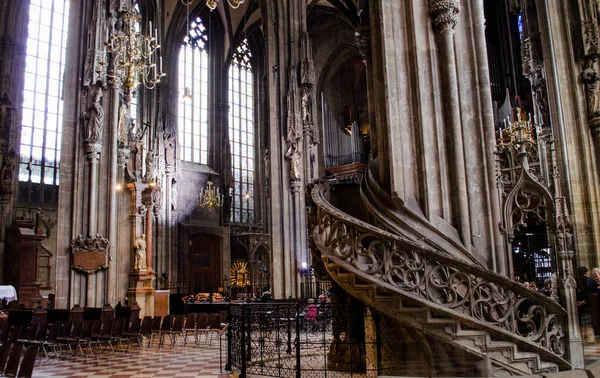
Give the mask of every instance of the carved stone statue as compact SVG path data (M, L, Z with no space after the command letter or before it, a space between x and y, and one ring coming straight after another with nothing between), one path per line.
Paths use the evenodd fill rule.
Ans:
M175 143L173 135L171 131L166 131L164 134L165 156L165 165L168 166L174 166L175 162L175 149Z
M129 108L127 104L123 102L120 107L119 111L118 132L118 139L119 147L123 147L127 145L130 132L133 126L133 123L130 114Z
M104 110L101 103L103 94L101 87L98 87L94 94L94 99L88 116L89 120L88 119L87 141L94 143L96 143L102 140L103 127L104 119Z
M292 143L286 152L285 157L290 160L290 178L293 180L300 180L301 176L301 153L298 149L296 143Z
M600 115L600 98L598 92L599 89L598 84L599 79L596 71L594 68L594 60L590 59L586 60L584 69L581 74L582 76L582 80L585 86L587 102L588 114L588 118L592 118L596 117Z
M12 103L8 97L7 93L4 93L0 101L0 137L7 139L9 134L12 122L12 117L14 106L13 108Z
M146 245L145 234L141 234L135 241L134 246L135 248L134 269L138 270L147 269L146 260Z
M177 210L178 202L178 192L176 186L176 181L174 180L172 180L171 191L171 209L173 210Z
M8 154L5 155L1 170L0 171L0 193L12 193L13 178L15 173L16 161L17 158L14 149L11 149Z
M144 181L148 183L153 181L154 179L154 154L152 150L148 150L146 154L145 165L145 172Z

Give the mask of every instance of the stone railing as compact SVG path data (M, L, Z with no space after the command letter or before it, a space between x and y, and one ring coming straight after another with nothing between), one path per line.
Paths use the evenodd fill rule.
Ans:
M554 359L563 366L567 366L566 335L567 313L557 302L503 276L474 264L458 260L449 255L387 232L339 211L324 198L325 185L315 184L309 197L309 225L313 240L323 254L344 264L343 268L366 279L380 287L400 293L402 297L419 303L437 313L454 318L469 326L485 330L505 341L511 340Z

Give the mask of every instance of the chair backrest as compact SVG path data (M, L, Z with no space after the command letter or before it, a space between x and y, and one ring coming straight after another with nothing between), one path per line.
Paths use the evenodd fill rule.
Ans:
M10 332L9 336L8 341L12 343L16 343L17 339L19 339L20 334L22 326L21 328L20 324L19 326L12 326Z
M62 326L59 336L62 337L69 337L70 335L73 324L74 323L70 320L67 320Z
M8 339L10 332L10 328L11 328L7 323L3 323L1 324L0 333L0 344L4 344Z
M47 323L39 323L37 329L37 331L34 338L35 338L36 341L41 341L46 339L46 336L48 332L48 327Z
M162 324L160 330L163 331L170 331L173 324L172 317L172 315L166 315L163 319Z
M159 332L162 319L162 317L160 316L154 316L154 318L152 320L151 331L154 332Z
M75 321L72 328L71 327L71 332L69 335L69 337L73 338L77 338L81 336L84 325L84 322L82 321ZM88 323L90 323L89 320Z
M208 326L209 326L211 330L220 330L221 328L221 317L219 313L212 313L208 315Z
M144 335L148 335L152 332L153 318L149 316L145 316L142 321L142 323L140 329L140 334Z
M206 329L208 325L208 314L206 313L199 313L197 317L196 326L197 329L199 330Z
M0 375L3 375L6 364L11 348L13 344L7 341L0 345Z
M82 337L86 338L91 336L100 334L101 330L102 330L103 324L102 320L99 319L93 320L90 319L83 322L89 322L93 325L91 325L90 333L89 335L83 331L82 332Z
M180 332L183 328L185 320L185 314L179 314L177 315L176 316L172 327L172 331L176 332Z
M119 337L122 335L123 329L123 320L122 318L118 318L114 320L113 325L111 332L111 335L115 337Z
M34 366L38 351L38 345L32 345L27 348L20 366L18 376L20 378L31 378L33 374Z
M29 325L23 324L20 327L18 335L18 339L22 339L26 338L30 327L27 326ZM36 329L37 331L37 324L35 324ZM34 334L35 336L35 333Z
M189 329L193 329L196 327L196 323L197 315L196 313L190 313L192 314L187 314L184 328Z
M219 311L220 318L220 322L223 323L227 323L228 311Z
M23 347L23 344L13 344L9 354L8 359L4 373L4 375L9 376L16 376L21 355Z
M132 319L131 324L128 330L130 332L131 332L135 333L140 332L141 321L143 321L138 317ZM151 325L151 319L149 324ZM146 318L147 317L143 318L146 319Z
M99 330L99 334L102 335L111 335L112 330L114 322L114 320L112 319L107 319L109 320L101 321L101 326ZM98 334L95 332L91 333L94 334Z
M73 337L90 338L93 332L94 325L95 325L98 321L100 326L101 325L101 321L97 320L88 319L83 321L81 330L79 335Z
M59 330L60 328L60 324L59 322L55 322L51 324L47 333L46 338L47 341L54 341L57 339Z

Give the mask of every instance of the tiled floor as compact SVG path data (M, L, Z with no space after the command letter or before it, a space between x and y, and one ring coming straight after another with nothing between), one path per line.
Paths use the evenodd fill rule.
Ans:
M185 348L178 346L173 349L165 348L160 350L156 347L148 349L144 348L139 354L137 351L109 353L101 354L97 357L70 356L65 360L56 361L53 357L49 361L44 358L35 365L34 377L38 378L55 377L89 377L93 378L110 377L130 377L135 378L158 377L218 377L220 372L219 347L214 341L210 347L205 344L198 348L189 346ZM600 358L600 339L596 342L584 343L586 365ZM227 350L225 343L223 343L223 367L225 362ZM230 376L224 375L220 378L225 378Z
M213 342L211 347L204 345L200 347L187 346L186 348L176 346L174 349L165 348L159 349L155 347L148 349L144 348L139 354L136 349L128 353L120 352L100 354L96 357L69 356L66 360L58 361L52 357L49 361L44 358L36 364L33 377L37 378L54 377L91 377L95 378L108 377L135 377L139 378L154 377L218 377L220 372L219 345ZM225 363L227 350L224 343L223 348L223 364ZM225 374L222 378L229 377Z

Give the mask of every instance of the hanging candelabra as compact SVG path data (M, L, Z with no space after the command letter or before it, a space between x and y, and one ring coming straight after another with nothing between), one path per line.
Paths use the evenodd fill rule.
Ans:
M107 39L105 43L105 55L110 52L111 60L99 63L111 84L114 88L123 88L130 97L140 83L152 90L165 74L162 69L162 58L158 52L160 45L158 41L158 33L155 28L153 31L151 21L149 25L150 35L144 35L138 30L142 15L133 6L121 16L122 20L121 27L111 35L107 32Z
M227 0L227 4L234 9L237 9L240 5L244 3L245 0ZM212 10L216 9L219 0L206 0L206 4L208 8L212 11ZM181 0L181 3L186 6L190 5L195 1L193 0Z
M534 133L535 127L527 117L527 113L518 105L516 108L516 120L511 123L510 119L505 119L503 123L503 127L500 128L497 133L497 141L499 146L503 148L513 148L518 151L523 146L524 148L536 143Z
M221 207L224 202L224 196L220 192L220 188L215 188L212 181L208 181L206 187L201 189L197 197L196 202L198 207L206 208L210 208Z

